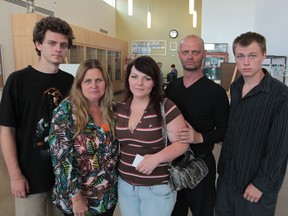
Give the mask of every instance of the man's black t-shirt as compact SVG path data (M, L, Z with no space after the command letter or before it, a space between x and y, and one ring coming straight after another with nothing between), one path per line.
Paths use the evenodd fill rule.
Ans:
M72 75L60 70L54 74L43 73L34 69L31 65L21 70L13 73L8 77L3 90L0 108L0 125L16 128L16 140L18 160L22 172L29 182L29 186L30 194L45 192L51 189L54 183L54 179L53 170L49 153L49 149L45 142L48 136L47 131L49 127L51 111L57 106L60 101L68 95L74 79Z

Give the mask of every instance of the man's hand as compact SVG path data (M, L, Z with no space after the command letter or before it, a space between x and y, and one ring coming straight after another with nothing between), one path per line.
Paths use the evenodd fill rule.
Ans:
M244 195L243 193L243 197L247 200L251 202L253 202L257 203L261 197L262 196L262 192L258 189L251 183L250 183L245 190Z
M26 198L26 197L29 192L29 184L27 180L24 176L22 176L18 178L12 178L10 179L11 183L11 191L14 196L18 198Z
M187 128L183 128L179 129L179 130L176 135L177 140L179 140L179 142L190 144L194 144L203 143L203 138L201 133L199 133L186 121L187 126L188 126Z

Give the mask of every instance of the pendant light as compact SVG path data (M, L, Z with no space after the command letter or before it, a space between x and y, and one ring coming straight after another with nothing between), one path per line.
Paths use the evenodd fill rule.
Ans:
M197 12L198 11L194 10L193 14L192 18L193 16L193 28L196 28L197 26Z
M195 9L195 4L194 0L189 0L189 14L193 14Z
M150 29L151 27L151 18L150 5L150 0L149 0L148 5L147 19L147 28Z
M128 0L128 16L132 16L133 14L133 0Z

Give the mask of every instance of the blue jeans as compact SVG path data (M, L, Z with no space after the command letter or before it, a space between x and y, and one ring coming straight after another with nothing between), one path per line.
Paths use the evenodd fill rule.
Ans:
M150 186L134 186L126 182L119 177L118 182L118 202L121 214L121 215L126 216L170 216L174 207L176 200L177 195L176 191L172 190L169 184L165 184Z

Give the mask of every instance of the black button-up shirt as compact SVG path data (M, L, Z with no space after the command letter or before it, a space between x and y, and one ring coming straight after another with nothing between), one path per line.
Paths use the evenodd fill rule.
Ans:
M246 95L242 99L242 90L244 83L243 77L240 77L231 87L231 102L229 124L222 148L218 166L218 172L225 184L230 185L243 192L250 182L263 192L273 192L277 193L280 189L285 175L286 169L288 150L288 87L284 84L274 78L264 69L265 75L259 85L255 87Z

